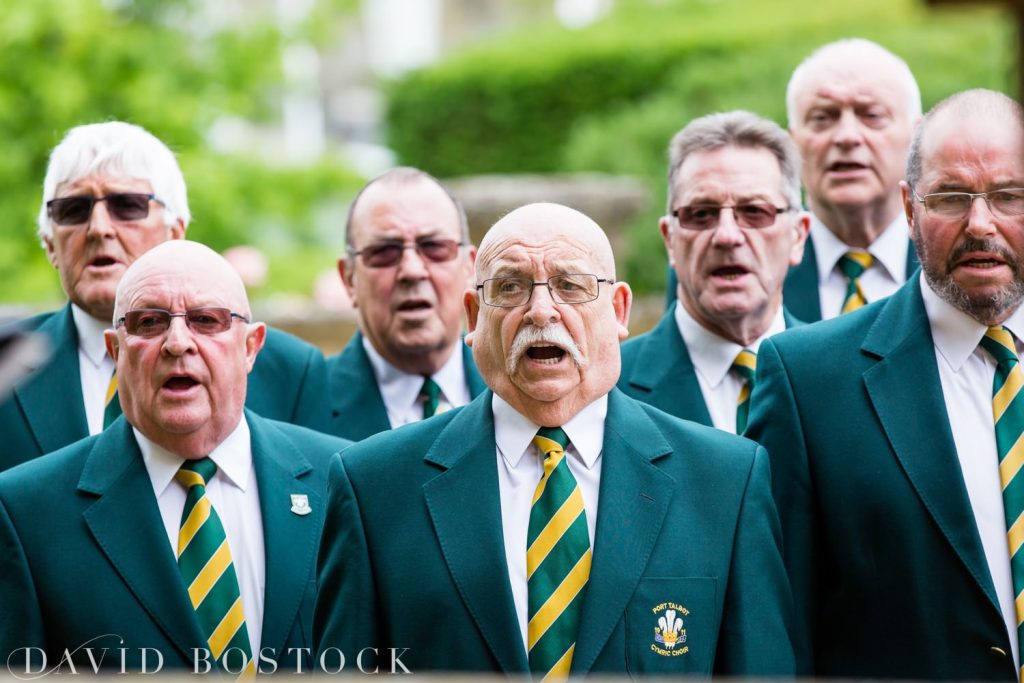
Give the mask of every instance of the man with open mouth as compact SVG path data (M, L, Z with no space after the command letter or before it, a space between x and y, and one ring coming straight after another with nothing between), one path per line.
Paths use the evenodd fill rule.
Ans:
M318 656L336 664L340 654L362 653L364 668L388 667L396 650L410 671L481 671L550 681L591 674L782 676L792 674L793 662L788 633L790 598L779 552L778 519L770 497L766 452L748 439L679 419L629 397L615 388L632 299L628 283L617 281L611 244L599 226L580 212L556 204L530 204L500 218L481 242L474 281L463 297L470 331L466 340L489 389L468 404L427 420L372 436L342 452L332 463L329 506L320 555L314 633Z
M328 385L330 409L329 433L356 440L466 404L484 389L468 348L462 342L462 295L471 278L475 249L470 242L465 212L455 198L432 176L415 168L397 167L368 182L350 205L346 229L346 252L338 261L339 275L358 313L359 330L340 353L328 360Z
M674 415L739 434L745 427L759 344L767 337L799 323L783 307L783 284L788 268L800 262L808 227L808 216L800 207L800 159L787 133L773 122L741 110L698 118L674 136L669 147L668 213L660 219L660 229L678 284L677 301L653 331L622 344L623 371L618 385L625 393Z

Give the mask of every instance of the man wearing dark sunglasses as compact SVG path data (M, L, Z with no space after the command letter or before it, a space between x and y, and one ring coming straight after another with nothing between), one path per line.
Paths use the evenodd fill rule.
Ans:
M668 214L659 222L671 265L678 278L677 301L653 331L622 344L623 371L618 385L624 392L674 415L740 434L746 423L758 347L763 339L798 323L782 306L782 287L789 266L799 263L808 228L808 215L799 208L799 158L791 140L777 124L747 112L737 111L697 118L677 134L670 143Z
M5 436L0 451L0 471L101 431L120 413L113 363L103 347L103 330L111 325L116 286L127 267L149 249L168 240L184 238L190 219L185 182L173 153L161 141L143 129L120 121L74 127L52 152L43 186L43 199L38 218L38 235L70 301L63 309L21 322L49 338L53 355L0 406L0 432ZM259 361L249 379L248 406L265 416L316 428L325 426L327 413L322 401L324 362L319 350L283 332L271 329Z
M0 577L0 660L13 672L52 668L65 656L76 665L114 671L241 671L309 670L313 664L311 634L315 558L324 517L328 461L348 441L263 417L244 409L248 377L265 342L266 325L253 321L243 283L226 259L199 243L175 239L154 247L127 268L118 286L112 329L105 332L106 347L116 362L124 416L101 433L0 474L0 553L6 559Z
M328 432L356 440L466 404L485 388L467 347L462 342L462 297L471 282L475 248L470 244L466 219L462 208L437 179L414 168L398 167L369 182L351 203L346 229L346 253L337 261L341 279L358 312L360 330L340 354L327 360L331 416Z

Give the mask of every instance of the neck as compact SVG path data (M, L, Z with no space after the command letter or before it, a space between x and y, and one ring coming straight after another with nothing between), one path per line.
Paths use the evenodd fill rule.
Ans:
M448 361L457 350L460 337L456 337L456 339L442 348L426 352L414 353L381 353L382 357L394 367L408 374L415 374L429 376L436 374Z
M680 300L689 314L696 322L709 331L727 340L742 346L747 347L767 333L771 326L781 305L781 290L775 300L758 309L745 315L734 317L720 317L712 320L708 318L695 315L693 310Z
M849 247L868 248L899 215L902 209L898 195L877 202L864 205L843 205L827 204L811 200L809 202L811 210L834 235Z

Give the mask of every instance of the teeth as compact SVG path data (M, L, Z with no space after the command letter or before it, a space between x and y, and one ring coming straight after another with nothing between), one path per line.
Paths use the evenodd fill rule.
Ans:
M551 358L549 359L532 359L535 363L544 364L551 364L549 365L558 364L561 360L561 358Z

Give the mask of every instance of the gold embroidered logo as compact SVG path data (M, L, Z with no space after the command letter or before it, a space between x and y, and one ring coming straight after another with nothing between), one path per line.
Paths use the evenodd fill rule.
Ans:
M689 616L689 611L682 605L672 602L665 602L654 607L652 611L657 618L657 624L654 628L654 638L655 642L651 644L651 650L659 655L668 657L686 654L690 648L685 644L687 640L687 635L682 616Z

